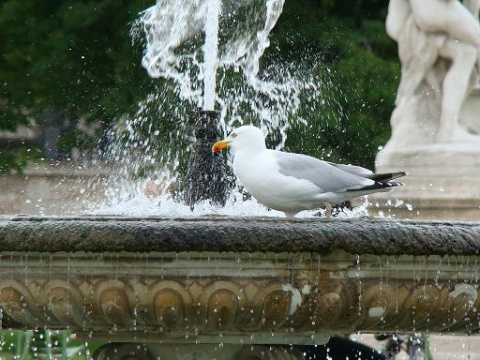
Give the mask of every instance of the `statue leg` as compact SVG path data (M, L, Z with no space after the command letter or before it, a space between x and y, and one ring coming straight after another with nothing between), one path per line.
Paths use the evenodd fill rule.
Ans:
M431 50L425 52L422 57L411 56L412 58L402 66L402 70L400 83L397 92L396 105L398 106L409 99L414 96L419 86L425 79L428 72L434 64L437 59L438 53L435 48L431 48Z
M476 71L475 65L478 58L478 51L476 47L463 43L452 40L448 40L440 51L440 56L452 59L452 63L450 68L446 74L443 82L442 91L441 113L438 130L436 136L436 142L480 142L480 137L470 133L460 125L459 120L460 112L465 99L469 91L469 82L473 71Z

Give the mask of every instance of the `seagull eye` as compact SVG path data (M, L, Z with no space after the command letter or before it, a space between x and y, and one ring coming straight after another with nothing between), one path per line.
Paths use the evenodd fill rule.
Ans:
M236 138L237 136L237 134L236 133L232 133L229 135L233 138Z

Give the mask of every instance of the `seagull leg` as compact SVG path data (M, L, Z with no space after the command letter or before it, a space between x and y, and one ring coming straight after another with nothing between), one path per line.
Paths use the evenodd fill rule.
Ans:
M331 219L332 215L332 209L333 209L331 204L326 202L324 203L325 207L325 211L326 217L327 219Z

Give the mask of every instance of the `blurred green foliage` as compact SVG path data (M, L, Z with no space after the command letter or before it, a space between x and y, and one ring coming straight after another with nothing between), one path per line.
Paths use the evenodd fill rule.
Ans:
M121 120L123 114L138 114L138 104L148 95L168 82L150 79L140 64L143 49L141 41L133 44L129 32L139 12L154 4L154 0L3 0L0 4L0 130L14 131L20 124L27 125L34 120L41 125L45 109L54 109L68 124L58 145L60 149L67 151L71 148L89 148L98 143L101 131L109 127L112 122ZM290 128L288 136L287 150L306 153L334 161L349 162L371 167L378 148L386 142L389 136L389 119L393 106L399 71L395 43L386 36L384 28L387 2L378 0L286 0L283 13L271 37L271 45L263 59L265 65L275 62L303 63L318 64L312 69L322 91L322 97L313 101L305 101L298 116L308 121L308 125ZM20 149L15 153L0 153L0 173L21 169L29 157L25 149ZM174 130L176 123L174 104L168 111L148 110L141 115L156 118L161 134ZM76 126L81 119L98 130L93 135L81 130ZM161 149L175 144L175 133L165 142L159 142L159 157L167 153ZM175 91L167 90L165 94L175 98ZM189 116L190 110L183 110L182 116ZM144 132L149 133L152 129L147 126Z
M0 130L15 131L19 125L29 125L33 120L41 126L45 120L43 114L46 109L56 112L63 120L64 135L56 146L62 149L90 147L98 141L98 137L76 127L81 118L88 126L95 124L98 132L105 128L121 114L131 111L148 90L151 83L139 63L142 51L141 46L133 47L129 34L131 23L151 2L146 0L83 0L79 1L67 0L5 0L0 3L0 106ZM0 155L0 172L10 168L16 169L23 165L23 158L10 153Z
M373 168L375 156L379 147L385 144L390 135L389 119L394 105L394 100L400 72L397 56L396 43L389 39L385 32L384 22L386 17L387 3L382 1L352 1L347 0L317 1L306 0L290 1L286 0L284 12L272 38L272 45L280 47L280 53L285 54L287 61L308 61L318 64L314 70L323 95L314 103L304 103L298 116L308 121L308 127L298 126L290 129L286 145L287 150L307 153L330 161L356 164Z

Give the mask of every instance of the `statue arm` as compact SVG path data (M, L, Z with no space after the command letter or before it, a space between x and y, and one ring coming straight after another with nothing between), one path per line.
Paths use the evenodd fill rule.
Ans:
M394 40L398 41L400 34L403 29L411 10L408 0L390 0L388 8L387 16L386 21L386 30L388 35Z

